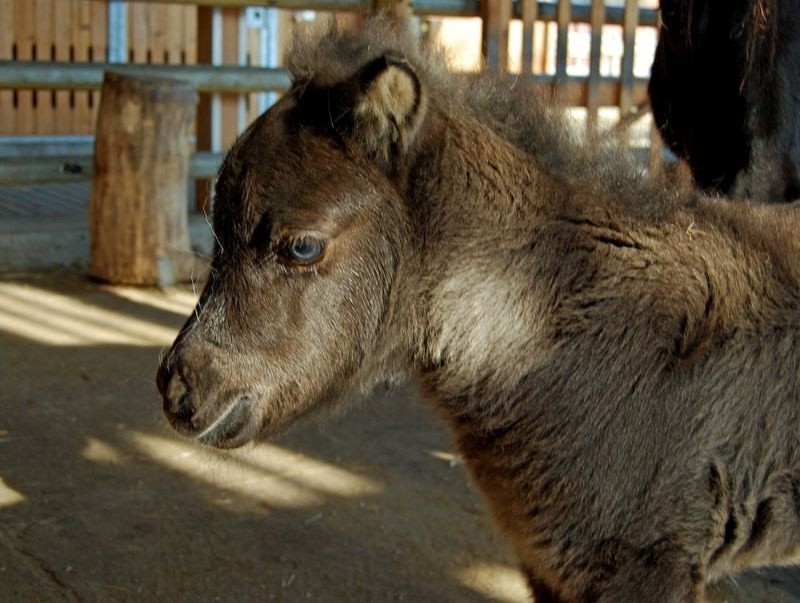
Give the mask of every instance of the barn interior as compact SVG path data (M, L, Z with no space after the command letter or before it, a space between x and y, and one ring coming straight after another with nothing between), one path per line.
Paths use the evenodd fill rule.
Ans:
M4 601L529 601L527 585L507 544L491 524L484 503L471 486L446 428L411 386L388 392L323 419L308 419L273 441L223 453L179 438L164 422L154 380L159 361L197 301L215 239L209 225L214 177L227 147L290 85L282 57L294 29L325 17L355 23L370 11L387 10L411 21L418 34L446 46L457 71L496 70L531 78L569 107L578 135L623 137L646 170L674 169L684 183L689 175L662 146L649 114L647 83L658 34L658 0L320 0L0 0L0 598ZM148 191L169 191L170 220L182 243L176 254L147 254L152 238L131 249L121 235L134 223L146 234L152 217L131 201L142 190L122 179L112 194L98 176L97 161L125 153L113 129L123 117L111 106L108 71L169 88L151 113L186 143L163 161L179 161L181 170L151 177ZM800 572L788 567L748 572L716 585L709 601L800 601ZM140 141L148 152L157 153L156 141ZM112 214L99 210L101 198Z

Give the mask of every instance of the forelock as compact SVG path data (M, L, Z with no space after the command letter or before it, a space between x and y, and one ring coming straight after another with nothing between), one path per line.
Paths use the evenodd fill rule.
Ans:
M408 27L385 15L367 17L362 24L357 26L341 26L334 20L324 20L318 23L304 24L296 28L290 49L286 58L287 65L296 81L312 81L319 86L331 86L352 76L363 66L375 59L388 54L401 55L430 86L448 74L448 62L444 51L431 44L422 43Z

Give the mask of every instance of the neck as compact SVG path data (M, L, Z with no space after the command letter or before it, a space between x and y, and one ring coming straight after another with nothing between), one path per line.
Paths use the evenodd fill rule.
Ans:
M546 216L559 206L569 191L537 168L532 158L473 119L456 119L441 113L435 116L416 171L409 179L417 187L406 196L412 201L419 230L421 289L415 293L421 316L416 323L424 325L419 363L421 371L461 385L496 379L509 384L526 371L519 361L531 359L531 343L540 338L546 293L530 295L536 283L536 256L530 252Z

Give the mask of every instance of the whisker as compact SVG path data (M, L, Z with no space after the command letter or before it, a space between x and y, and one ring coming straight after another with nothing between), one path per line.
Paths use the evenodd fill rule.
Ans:
M224 253L224 249L217 235L214 230L212 223L210 221L204 205L203 210L204 217L207 224L219 247L221 253Z
M197 292L196 280L194 271L194 267L192 267L192 271L190 277L192 287L193 295L196 296L198 295ZM195 306L194 311L196 319L196 323L200 321L200 313L198 309L200 305L199 299Z
M180 247L172 243L167 243L167 247L174 250L185 253L189 253L194 256L207 262L210 264L213 259L213 255L204 254L192 248L188 249L188 250ZM208 265L210 270L214 270L212 266Z

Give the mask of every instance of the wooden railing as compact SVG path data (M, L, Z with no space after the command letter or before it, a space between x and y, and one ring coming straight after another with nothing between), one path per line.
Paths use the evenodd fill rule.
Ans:
M108 64L109 6L116 0L0 0L0 143L4 134L28 134L91 133L102 75L107 68L189 80L205 95L198 113L198 148L218 153L242 127L240 94L285 90L290 80L284 69L236 65L237 50L248 41L238 39L242 31L235 26L241 7L260 6L291 10L307 10L358 13L380 8L423 16L463 16L483 18L483 51L487 68L503 71L509 65L508 34L512 20L521 19L523 28L522 57L523 72L558 93L566 104L588 107L590 128L600 106L618 106L624 118L646 101L646 80L633 77L633 53L636 28L640 25L656 26L658 16L653 9L640 9L636 0L625 0L623 7L607 7L602 0L592 0L589 5L573 5L567 0L554 3L529 0L417 0L412 5L406 0L170 0L158 2L147 0L124 3L128 11L126 64ZM53 158L39 161L40 171L32 161L26 170L0 160L0 183L78 178L87 176L89 169L68 169L68 165L86 167L86 157L80 156L54 170ZM589 77L567 74L567 34L570 23L589 23L592 32ZM622 25L624 44L620 78L600 77L600 33L605 24ZM534 39L536 21L557 24L555 74L532 73L534 50L541 41ZM207 153L194 164L197 176L213 173L213 155ZM223 48L213 49L212 20L222 18ZM225 130L221 136L214 128Z

